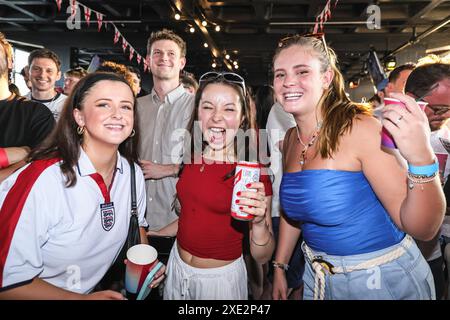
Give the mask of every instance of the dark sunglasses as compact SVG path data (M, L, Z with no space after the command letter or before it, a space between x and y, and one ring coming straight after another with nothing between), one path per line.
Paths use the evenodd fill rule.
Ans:
M244 96L245 98L246 94L246 88L244 79L239 75L235 73L229 72L218 72L212 71L204 74L199 78L199 84L216 81L217 80L225 80L226 82L233 83L238 85L242 88Z
M278 47L281 48L285 47L297 41L301 38L311 38L309 37L315 38L321 40L328 57L329 57L329 54L328 47L325 40L325 34L323 33L309 33L305 34L297 34L289 36L286 37L281 39L278 44Z

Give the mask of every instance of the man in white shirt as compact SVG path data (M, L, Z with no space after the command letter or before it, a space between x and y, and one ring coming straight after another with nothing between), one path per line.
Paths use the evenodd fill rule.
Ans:
M450 149L450 131L445 124L450 117L450 64L442 63L434 63L420 66L413 71L408 78L405 88L405 92L428 103L425 109L431 131L431 144L435 153L447 153ZM443 297L444 285L443 261L439 238L441 234L439 232L434 239L427 242L417 241L419 247L422 253L428 262L432 271L435 283L436 293L437 300ZM445 169L442 175L442 184L447 180L450 169L448 156L445 164ZM440 167L444 166L442 163Z
M153 88L150 94L138 99L138 106L141 143L139 147L139 153L141 157L141 166L146 180L147 202L147 211L146 216L150 230L160 230L178 218L173 205L176 195L176 188L177 176L182 158L185 130L191 117L194 103L194 96L186 92L181 83L179 76L186 63L186 43L172 31L164 29L152 33L148 41L147 50L147 57L153 80Z
M47 106L54 115L55 120L58 120L61 111L65 100L68 97L60 93L55 90L55 84L61 77L61 63L57 55L53 52L45 48L43 49L37 49L31 52L28 58L29 70L29 74L31 85L31 91L26 96L28 99L39 102Z

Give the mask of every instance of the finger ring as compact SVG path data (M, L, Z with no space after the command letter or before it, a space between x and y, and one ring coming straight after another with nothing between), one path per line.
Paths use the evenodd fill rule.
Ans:
M396 124L397 124L403 119L403 115L402 115L397 119Z

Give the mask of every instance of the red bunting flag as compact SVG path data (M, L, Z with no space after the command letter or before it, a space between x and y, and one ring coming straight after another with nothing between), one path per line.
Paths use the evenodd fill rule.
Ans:
M125 38L122 36L122 48L124 52L125 52L128 45L128 44Z
M84 5L84 10L85 14L84 12L85 19L87 23L88 27L90 24L90 20L91 12L90 8L89 8L85 6Z
M98 31L100 32L102 26L103 20L103 15L101 13L97 12L96 13L98 25Z
M147 60L143 60L144 68L144 72L146 72L148 68Z
M131 61L134 55L134 51L135 52L133 47L130 46L130 50L129 59Z
M136 57L138 65L142 63L141 62L142 56L139 54L138 53Z
M57 5L58 11L60 11L61 10L61 6L62 0L55 0L55 1Z
M115 44L119 41L120 35L120 33L117 29L116 27L115 29L114 44Z
M77 9L78 4L76 0L70 0L71 10L71 16L74 17L76 15Z

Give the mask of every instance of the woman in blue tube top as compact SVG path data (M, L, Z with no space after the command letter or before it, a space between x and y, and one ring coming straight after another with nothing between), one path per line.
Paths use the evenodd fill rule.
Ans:
M292 251L302 230L304 239L302 247L307 261L304 276L304 299L434 299L434 286L430 269L411 237L428 241L437 233L444 216L445 202L436 173L438 169L429 140L430 132L426 117L413 99L402 94L391 94L405 104L407 108L384 107L382 123L375 119L367 107L351 102L346 96L343 77L336 65L336 55L326 45L324 38L297 36L282 39L274 55L274 87L277 98L286 112L293 113L297 126L287 132L284 143L283 157L284 173L280 191L280 202L286 214L280 221L279 242L274 265L273 299L285 299L287 290L285 274ZM399 152L408 163L408 168L396 158L397 151L390 151L380 146L382 125L392 134Z

